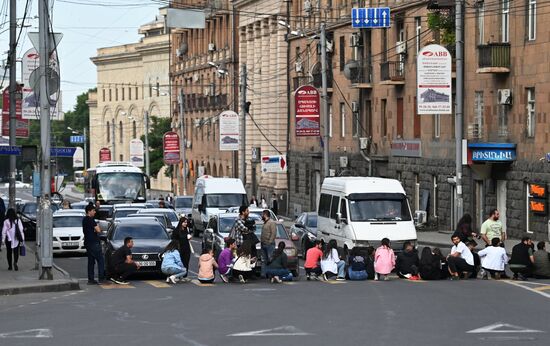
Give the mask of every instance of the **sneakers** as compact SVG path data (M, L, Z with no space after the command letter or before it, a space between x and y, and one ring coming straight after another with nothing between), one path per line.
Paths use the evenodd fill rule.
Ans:
M176 284L176 279L175 275L172 275L168 277L168 278L170 282L170 283L175 284Z
M111 278L111 281L117 284L122 285L127 285L130 283L126 281L121 279L122 278Z
M238 276L239 282L244 284L245 282L246 284L246 281L243 276L244 275L239 274Z
M322 274L322 278L324 281L328 281L328 278L326 274L324 273Z
M228 277L226 275L222 274L220 274L220 276L221 280L225 283L228 283L229 281Z
M451 281L456 281L460 280L460 277L457 275L451 275L450 278Z
M337 281L345 281L346 279L341 277L337 277L336 280Z
M278 277L280 276L274 276L273 278L276 284L277 283L282 283L282 280Z
M306 280L309 281L311 280L311 275L310 274L306 274Z
M411 275L409 278L409 280L416 281L420 280L420 277L417 275Z

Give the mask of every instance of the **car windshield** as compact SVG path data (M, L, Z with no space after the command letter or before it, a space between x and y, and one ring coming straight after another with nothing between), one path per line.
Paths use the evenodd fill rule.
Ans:
M377 193L375 194L351 194L349 197L349 204L350 216L352 221L410 221L411 217L406 197L402 194L394 193Z
M226 217L224 218L220 218L219 221L219 233L224 234L229 234L235 222L236 218L230 218Z
M206 194L206 207L222 208L226 208L244 205L247 205L246 194Z
M163 229L161 225L157 224L147 223L141 223L137 224L119 224L115 231L113 236L113 240L123 240L127 237L131 237L134 239L148 239L169 240L167 232Z
M309 214L307 218L307 222L306 226L309 228L316 228L317 226L317 215L313 214Z
M145 197L145 185L142 174L136 173L117 172L115 173L105 173L97 174L98 185L99 189L98 194L98 198L106 201L113 200L136 200L140 197Z
M182 197L180 197L175 199L175 207L178 208L191 208L192 206L192 198Z
M119 209L114 213L113 218L119 218L128 216L128 215L136 213L138 209Z
M276 239L285 239L289 240L288 235L283 225L281 224L277 224L277 230ZM263 223L257 223L256 225L256 229L255 234L259 237L261 236L262 228L263 227Z
M82 224L83 216L59 216L53 218L53 228L75 227L82 227Z
M177 214L173 211L168 209L161 211L148 211L144 209L138 213L141 215L157 214L156 215L162 214L166 216L170 222L176 222L179 220Z

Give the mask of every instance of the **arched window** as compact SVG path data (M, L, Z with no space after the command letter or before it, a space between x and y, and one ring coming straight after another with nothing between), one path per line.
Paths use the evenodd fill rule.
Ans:
M107 122L106 127L106 132L107 142L109 143L111 141L110 136L110 124L111 123Z
M133 124L133 139L137 138L137 133L136 122L134 119Z
M120 137L119 142L122 143L123 143L123 124L121 120L119 123L119 139Z

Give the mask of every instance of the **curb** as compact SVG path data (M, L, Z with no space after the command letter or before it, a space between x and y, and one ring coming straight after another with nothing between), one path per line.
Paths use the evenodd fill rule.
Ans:
M0 288L0 296L4 296L20 294L35 293L60 292L65 291L80 290L80 286L78 280L69 280L64 282L54 283L46 283L34 285L22 286L16 287Z
M418 241L418 243L419 245L437 247L442 248L446 248L450 249L452 246L452 244L446 243L440 243L435 241L431 241L427 240L429 241ZM511 256L511 252L507 251L506 252L508 256Z

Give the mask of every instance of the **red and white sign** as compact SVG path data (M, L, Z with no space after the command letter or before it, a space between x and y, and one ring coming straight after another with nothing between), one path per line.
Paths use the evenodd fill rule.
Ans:
M99 150L99 163L111 161L111 152L109 148L105 148L105 147Z
M16 138L29 138L29 120L22 119L22 101L20 97L16 97ZM9 95L9 88L5 88L2 95L3 99L2 120L2 136L9 136L9 125L10 119L9 110L10 106ZM20 93L21 91L21 87L17 86L17 92Z
M163 137L163 145L164 163L167 165L179 164L180 160L180 146L179 135L175 132L170 131L165 133Z
M417 59L417 114L452 114L452 57L448 50L444 47L436 44L425 46L419 53Z
M310 85L306 85L299 88L295 91L295 109L296 113L295 122L295 136L320 136L320 100L319 91L314 87Z
M282 173L287 172L287 166L286 155L275 155L273 156L263 156L261 159L261 171L264 173Z

